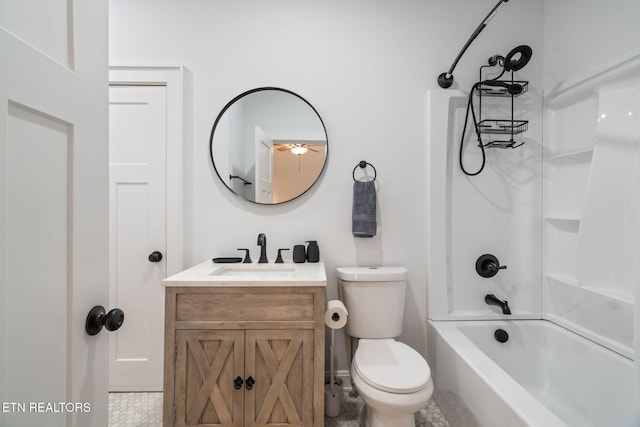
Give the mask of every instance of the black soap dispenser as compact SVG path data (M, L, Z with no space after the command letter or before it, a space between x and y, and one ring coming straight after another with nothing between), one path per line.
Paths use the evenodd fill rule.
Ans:
M305 246L300 244L296 245L294 245L293 252L293 259L294 263L304 263L306 259L306 253Z
M307 241L308 245L306 253L306 261L312 263L319 262L320 256L319 252L319 248L317 244L317 241Z

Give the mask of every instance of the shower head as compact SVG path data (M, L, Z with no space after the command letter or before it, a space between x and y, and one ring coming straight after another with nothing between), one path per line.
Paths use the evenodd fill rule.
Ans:
M508 53L504 59L504 67L505 71L517 71L523 68L527 65L530 60L532 56L532 49L527 45L520 45L513 49Z

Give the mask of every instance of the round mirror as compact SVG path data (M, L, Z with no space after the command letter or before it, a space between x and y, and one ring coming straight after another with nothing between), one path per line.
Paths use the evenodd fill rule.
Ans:
M260 204L279 204L295 199L307 191L317 181L325 166L328 150L326 129L317 111L305 99L290 91L281 88L265 87L245 92L230 101L222 110L214 122L210 139L210 151L212 164L221 181L235 194L249 201Z

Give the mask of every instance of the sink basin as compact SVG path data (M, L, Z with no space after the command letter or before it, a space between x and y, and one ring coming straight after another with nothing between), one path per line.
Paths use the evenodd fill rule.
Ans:
M298 263L286 262L282 264L268 263L260 264L256 263L250 264L221 264L213 263L209 260L178 273L164 280L163 285L168 286L239 286L245 287L258 286L326 286L326 274L323 262L313 263Z
M295 273L295 266L291 264L253 264L247 265L240 264L238 265L228 265L222 266L210 273L210 275L219 276L250 277L256 277L268 275L290 276Z

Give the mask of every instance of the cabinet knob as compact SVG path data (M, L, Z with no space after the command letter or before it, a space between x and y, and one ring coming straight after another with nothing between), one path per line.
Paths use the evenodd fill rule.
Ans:
M251 377L253 376L249 376L246 380L246 389L251 391L255 383L255 380Z
M236 390L240 390L242 386L243 382L244 383L243 379L239 376L237 376L234 380L234 387Z

